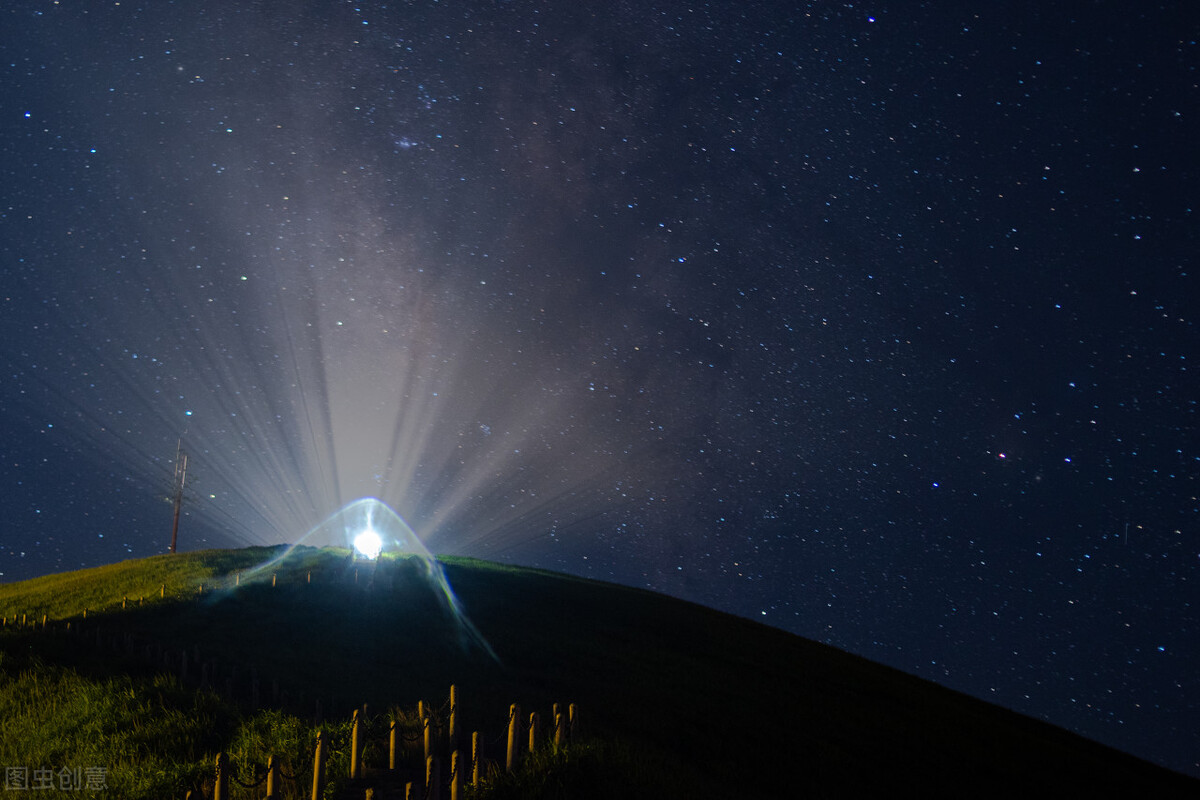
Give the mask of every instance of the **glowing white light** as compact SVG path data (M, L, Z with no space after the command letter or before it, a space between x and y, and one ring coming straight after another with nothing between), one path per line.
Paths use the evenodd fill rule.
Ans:
M355 549L363 556L369 559L376 559L379 555L382 549L383 543L381 538L377 532L371 528L367 528L356 535L353 542Z

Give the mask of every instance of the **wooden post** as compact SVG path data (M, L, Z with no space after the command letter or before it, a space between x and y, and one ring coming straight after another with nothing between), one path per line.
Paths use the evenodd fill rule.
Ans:
M556 750L560 749L564 746L565 734L564 727L565 723L564 716L561 712L555 714L554 725L554 746Z
M271 755L268 760L266 780L266 791L268 800L280 800L277 790L279 782L279 764L275 756Z
M229 800L229 795L228 776L229 771L227 755L221 751L216 758L216 772L215 779L214 800Z
M356 780L361 777L360 750L360 717L357 708L353 713L351 724L352 728L351 733L350 780Z
M533 753L536 749L540 726L540 718L538 712L531 712L529 726L529 752Z
M440 800L440 783L439 764L438 759L434 756L427 756L426 763L425 800Z
M568 732L569 738L573 741L579 736L579 723L576 704L572 703L569 706L569 713Z
M325 736L323 731L318 731L314 757L313 772L313 782L312 787L311 800L322 800L324 786L325 752Z
M434 748L433 735L432 717L427 710L422 720L423 731L424 754L427 759L431 757Z
M458 718L457 691L455 685L451 685L449 699L449 713L448 746L449 750L453 752L458 749Z
M388 768L390 772L396 770L396 761L398 738L397 722L393 719L389 725L389 757Z
M459 751L456 749L452 751L451 760L450 795L450 800L459 800L462 796L462 764Z
M477 731L472 733L472 786L476 788L479 784L480 763L479 752L479 732Z
M507 742L506 772L513 772L518 758L517 743L519 735L520 721L520 710L519 705L513 704L510 708L510 713Z

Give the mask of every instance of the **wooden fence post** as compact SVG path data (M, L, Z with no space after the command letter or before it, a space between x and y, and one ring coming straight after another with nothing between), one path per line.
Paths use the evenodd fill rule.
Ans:
M266 786L267 800L280 800L279 796L277 792L279 780L279 771L280 767L275 755L270 755L268 760L266 780Z
M536 749L540 726L540 717L537 711L531 713L529 724L529 752L532 754Z
M451 685L450 690L449 702L450 706L449 711L448 747L451 752L455 751L458 747L458 709L457 690L455 685Z
M450 795L450 800L459 800L462 796L462 765L460 753L457 749L452 751L451 760Z
M563 748L565 735L564 728L565 721L564 716L561 712L556 712L554 720L554 746L556 750Z
M425 800L439 800L440 796L440 780L438 759L434 756L428 756L426 762Z
M388 768L390 772L396 769L397 742L398 733L396 720L392 720L389 725L389 757Z
M323 795L324 786L325 750L325 736L323 731L318 731L314 757L313 772L313 782L312 787L311 800L321 800Z
M514 769L518 758L517 746L520 724L520 712L519 705L513 704L510 708L510 712L507 743L506 771L511 773Z
M356 780L361 777L360 748L360 717L357 708L353 713L351 724L352 727L351 734L350 780Z
M229 800L228 774L229 772L227 755L223 752L217 754L215 768L216 772L215 779L214 800Z
M479 784L480 763L479 754L479 731L472 732L472 786L476 788Z
M422 718L424 754L426 759L430 758L434 751L432 716L428 710L422 709L424 715Z

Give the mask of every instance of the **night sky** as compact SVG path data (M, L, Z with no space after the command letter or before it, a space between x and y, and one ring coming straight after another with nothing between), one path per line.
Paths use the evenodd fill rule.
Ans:
M0 12L0 580L8 581L165 552L177 444L189 454L180 549L326 540L320 522L354 499L377 496L404 518L432 551L531 565L653 589L782 627L1043 719L1176 769L1200 776L1200 536L1196 290L1200 51L1191 3L432 2L106 2L14 0Z

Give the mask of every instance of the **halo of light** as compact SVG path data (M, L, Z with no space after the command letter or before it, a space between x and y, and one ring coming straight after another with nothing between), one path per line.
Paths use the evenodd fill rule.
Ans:
M373 560L379 556L383 546L383 541L377 532L372 528L368 527L356 535L353 541L354 548L358 553L367 558Z

